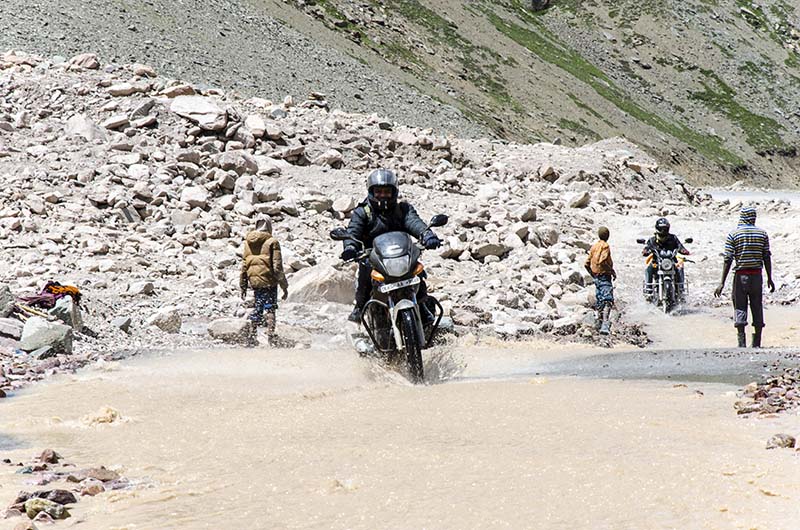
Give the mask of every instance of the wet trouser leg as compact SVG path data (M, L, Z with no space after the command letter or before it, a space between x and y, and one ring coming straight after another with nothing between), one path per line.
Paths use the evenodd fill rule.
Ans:
M359 309L363 309L363 308L369 300L371 292L371 274L372 268L367 261L361 261L358 265L358 270L356 284L355 304Z

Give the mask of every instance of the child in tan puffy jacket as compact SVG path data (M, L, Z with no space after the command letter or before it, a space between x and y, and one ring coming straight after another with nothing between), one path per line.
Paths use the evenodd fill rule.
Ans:
M278 307L277 298L277 290L279 285L283 291L282 300L288 298L288 285L283 269L282 256L279 242L272 236L272 226L269 218L263 217L257 221L255 230L249 232L245 238L243 253L243 262L240 275L241 299L245 299L248 286L253 289L255 298L255 307L249 317L250 323L247 340L249 345L257 346L257 326L261 324L267 328L267 333L270 344L274 344L275 339L276 311Z

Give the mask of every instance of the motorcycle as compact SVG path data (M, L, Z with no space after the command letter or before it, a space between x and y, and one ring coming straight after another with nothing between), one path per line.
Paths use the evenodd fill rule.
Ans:
M684 275L680 274L686 262L693 263L692 261L678 255L678 250L652 249L646 261L647 266L656 269L655 279L652 283L643 282L643 292L646 300L651 302L665 313L669 313L680 303L685 302L685 298L688 291L688 286ZM646 239L637 239L638 244L646 244ZM693 243L693 238L688 238L684 241L688 244Z
M358 240L363 250L355 259L356 263L368 258L371 268L372 290L370 299L362 310L361 323L367 333L374 348L391 364L404 358L411 381L418 384L423 381L424 373L421 350L430 347L445 312L438 300L429 295L425 298L425 308L421 308L417 295L424 273L424 267L419 259L424 248L417 244L410 235L404 232L389 232L375 238L371 249L364 248L364 244ZM329 235L334 240L341 241L351 239L345 228L335 228ZM439 214L431 219L428 228L444 226L448 221L448 216ZM422 311L427 311L432 319L423 319Z

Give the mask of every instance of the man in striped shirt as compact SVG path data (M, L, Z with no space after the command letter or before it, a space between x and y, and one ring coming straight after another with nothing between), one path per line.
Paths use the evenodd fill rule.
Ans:
M774 293L775 287L772 278L771 254L767 232L755 226L756 210L752 207L743 207L737 229L728 235L725 247L723 272L721 282L714 293L716 297L720 297L731 268L735 260L735 273L732 294L734 309L734 324L737 329L739 347L746 347L745 327L747 326L748 305L752 314L752 322L754 329L752 337L752 345L755 349L761 346L761 336L764 323L762 296L763 286L762 269L766 270L769 290Z

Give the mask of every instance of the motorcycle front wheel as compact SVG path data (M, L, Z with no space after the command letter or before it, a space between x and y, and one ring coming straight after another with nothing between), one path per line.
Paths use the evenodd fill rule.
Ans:
M413 383L421 383L424 377L421 351L421 347L419 343L419 334L417 329L418 323L413 311L409 309L401 312L400 317L400 329L406 352L408 372Z

